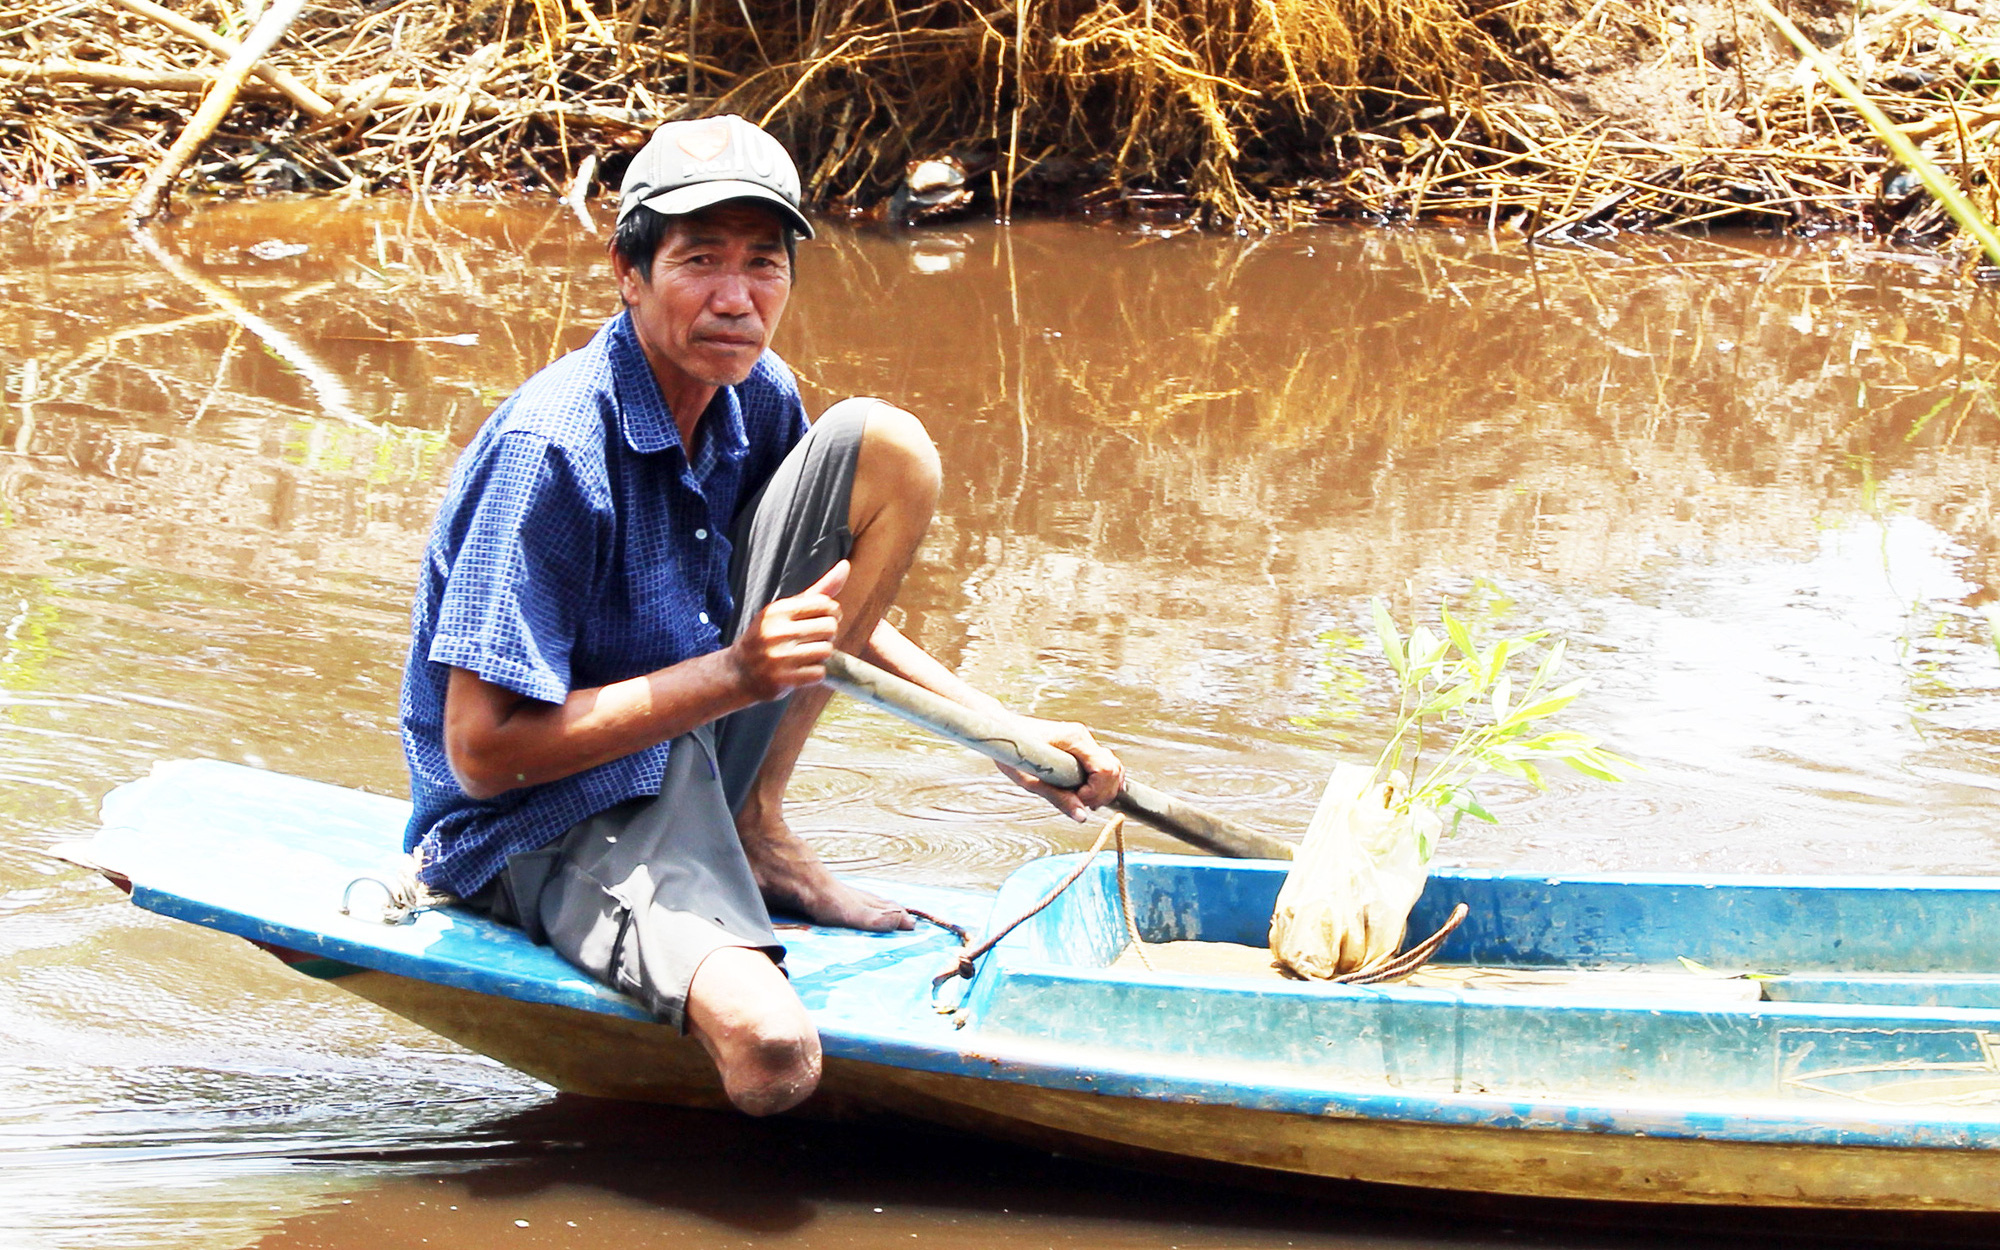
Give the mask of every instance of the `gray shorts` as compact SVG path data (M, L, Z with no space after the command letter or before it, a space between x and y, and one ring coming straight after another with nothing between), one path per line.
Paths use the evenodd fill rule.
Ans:
M782 699L753 706L673 740L658 797L630 800L585 820L539 850L512 856L495 883L467 902L523 929L603 984L631 995L665 1023L684 1030L687 990L703 959L722 946L760 948L782 966L783 953L735 830L733 813L747 795L787 701ZM808 588L852 549L847 521L854 474L866 418L882 401L857 397L829 407L758 495L742 508L735 531L731 582L737 607L729 639L765 605Z

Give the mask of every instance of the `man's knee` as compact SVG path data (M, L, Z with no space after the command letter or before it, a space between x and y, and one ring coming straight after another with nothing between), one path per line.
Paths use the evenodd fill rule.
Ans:
M733 1105L745 1113L760 1116L780 1113L795 1107L813 1093L821 1076L822 1056L818 1034L808 1021L764 1020L744 1036L731 1070L723 1073L725 1089Z
M700 965L688 990L687 1019L690 1030L712 1057L732 1105L751 1115L770 1115L792 1108L815 1090L821 1072L821 1051L816 1027L782 975L763 953L749 948L724 947L712 952Z
M856 471L858 480L879 481L905 497L935 498L941 481L941 462L937 448L920 419L908 412L884 401L870 401L863 416L865 423Z

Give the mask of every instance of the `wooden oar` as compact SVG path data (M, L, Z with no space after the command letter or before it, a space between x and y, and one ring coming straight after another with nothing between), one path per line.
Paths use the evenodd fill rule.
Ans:
M1083 783L1082 770L1073 756L1035 737L1018 717L977 712L850 655L837 652L828 661L826 681L835 688L1059 788L1074 789ZM1128 778L1110 807L1190 844L1218 855L1239 858L1290 859L1293 845L1187 803Z

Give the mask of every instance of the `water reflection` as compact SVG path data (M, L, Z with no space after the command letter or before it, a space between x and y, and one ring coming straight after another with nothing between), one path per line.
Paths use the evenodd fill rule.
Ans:
M371 1250L386 1246L597 1246L659 1244L843 1247L1052 1247L1206 1250L1253 1246L1346 1250L1431 1250L1520 1245L1619 1250L1714 1244L1743 1247L1984 1244L1978 1222L1905 1213L1890 1221L1845 1213L1766 1214L1654 1208L1637 1218L1590 1203L1538 1204L1406 1194L1324 1183L1302 1193L1282 1182L1231 1185L1223 1176L1138 1174L975 1139L905 1129L753 1121L740 1117L559 1098L457 1128L457 1140L345 1147L308 1141L292 1142L286 1161L240 1152L149 1163L126 1159L110 1210L138 1217L115 1233L66 1243L241 1246L267 1250Z
M1921 267L1861 268L1835 248L1635 241L1624 251L1494 249L1483 236L1325 231L1259 240L1137 237L1072 226L889 237L830 229L809 249L781 346L817 400L878 392L927 417L949 476L941 515L900 610L911 632L1016 707L1100 726L1145 779L1279 832L1299 829L1331 759L1379 738L1383 670L1361 643L1370 595L1408 609L1445 599L1494 627L1558 626L1596 685L1578 719L1650 770L1617 790L1560 778L1548 795L1494 786L1483 797L1505 820L1447 843L1448 859L1543 868L1995 872L2000 670L1989 617L2000 560L1992 506L2000 423L1995 299ZM492 1107L540 1104L539 1089L276 966L244 945L144 916L37 848L90 827L102 792L165 757L214 755L393 794L405 787L393 731L408 595L424 530L456 450L515 383L588 335L614 305L601 239L543 205L258 202L202 210L136 247L105 213L0 208L0 925L0 1165L36 1244L365 1244L356 1212L406 1211L443 1178L483 1221L503 1214L457 1174L328 1162L342 1150L487 1149ZM837 863L889 876L989 885L1027 857L1078 843L969 756L841 703L801 772L798 815ZM1229 1204L1133 1231L1127 1199L1004 1221L967 1181L948 1220L896 1225L895 1236L1032 1239L1234 1237L1275 1246L1327 1225L1255 1222ZM812 1244L868 1240L867 1182L819 1202L842 1217L750 1231ZM270 1221L187 1215L172 1186L209 1183L281 1210ZM1040 1165L1013 1161L992 1193L1024 1193ZM747 1206L796 1180L744 1180Z

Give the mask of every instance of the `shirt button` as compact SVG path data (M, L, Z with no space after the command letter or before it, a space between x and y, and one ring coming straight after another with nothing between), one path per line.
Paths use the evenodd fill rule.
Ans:
M705 541L708 536L708 531L704 528L697 528L694 532L695 539Z
M698 614L699 622L705 625L709 624L710 620L709 615L704 611Z

